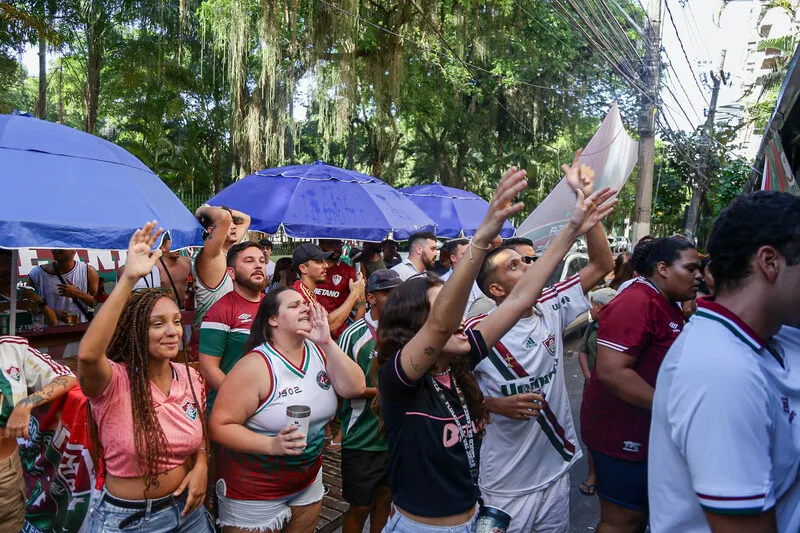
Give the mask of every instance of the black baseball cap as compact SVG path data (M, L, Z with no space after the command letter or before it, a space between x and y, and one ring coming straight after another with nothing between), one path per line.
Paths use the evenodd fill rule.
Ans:
M380 269L373 272L369 277L366 286L366 292L372 292L394 289L404 282L396 271L388 269Z
M301 266L300 265L312 260L321 260L330 258L334 252L325 252L317 245L310 243L303 243L294 250L292 256L292 265L295 267Z

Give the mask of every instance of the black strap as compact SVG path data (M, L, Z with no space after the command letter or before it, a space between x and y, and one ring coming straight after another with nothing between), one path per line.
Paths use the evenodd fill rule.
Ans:
M93 316L89 316L88 309L79 299L73 297L72 300L81 312L87 322L91 322ZM63 285L67 285L67 283L62 276L58 269L57 262L54 261L52 264L55 273ZM88 266L87 268L87 285L88 283Z
M161 264L163 268L166 273L175 296L179 309L183 308L182 302L181 304L179 293L167 266L162 255L159 259Z

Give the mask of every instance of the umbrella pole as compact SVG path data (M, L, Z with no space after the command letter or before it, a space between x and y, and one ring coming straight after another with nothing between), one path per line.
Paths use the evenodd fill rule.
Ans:
M18 249L12 250L11 265L10 309L9 312L9 335L16 335L17 294L18 272L19 255Z

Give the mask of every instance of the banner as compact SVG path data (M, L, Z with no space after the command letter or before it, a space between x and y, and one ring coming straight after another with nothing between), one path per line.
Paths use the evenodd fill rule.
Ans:
M625 130L616 102L615 102L600 127L584 150L579 162L593 168L596 174L595 191L607 186L621 190L627 180L637 161L638 143L631 139ZM518 228L516 234L533 240L535 250L546 248L550 242L567 223L576 201L574 193L563 178L548 196Z
M783 148L780 136L777 132L770 132L770 140L765 151L765 161L761 189L784 192L788 192L796 196L800 196L800 187L794 177Z
M30 439L19 447L28 496L24 533L78 533L83 525L89 508L93 488L96 482L90 451L91 441L87 425L87 400L79 387L75 387L60 399L34 412L30 425Z

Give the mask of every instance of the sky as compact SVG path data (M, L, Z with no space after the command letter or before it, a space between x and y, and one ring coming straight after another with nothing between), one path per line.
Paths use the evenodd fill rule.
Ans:
M689 0L682 6L679 0L663 0L669 5L677 30L677 35L664 4L662 2L662 45L671 61L671 67L663 66L666 73L666 83L672 91L662 89L662 98L666 107L665 115L672 128L692 131L704 121L711 90L699 78L718 64L721 50L727 50L725 69L731 73L731 86L721 89L719 106L734 102L740 97L747 43L751 38L754 20L751 13L754 0L733 0L720 16L721 0ZM38 57L36 48L28 46L23 55L23 63L30 74L34 75L38 70ZM301 103L295 107L297 121L305 118L306 107ZM298 92L307 101L309 84L307 79ZM643 0L643 4L649 9L657 0ZM687 61L681 48L681 40L688 56Z

